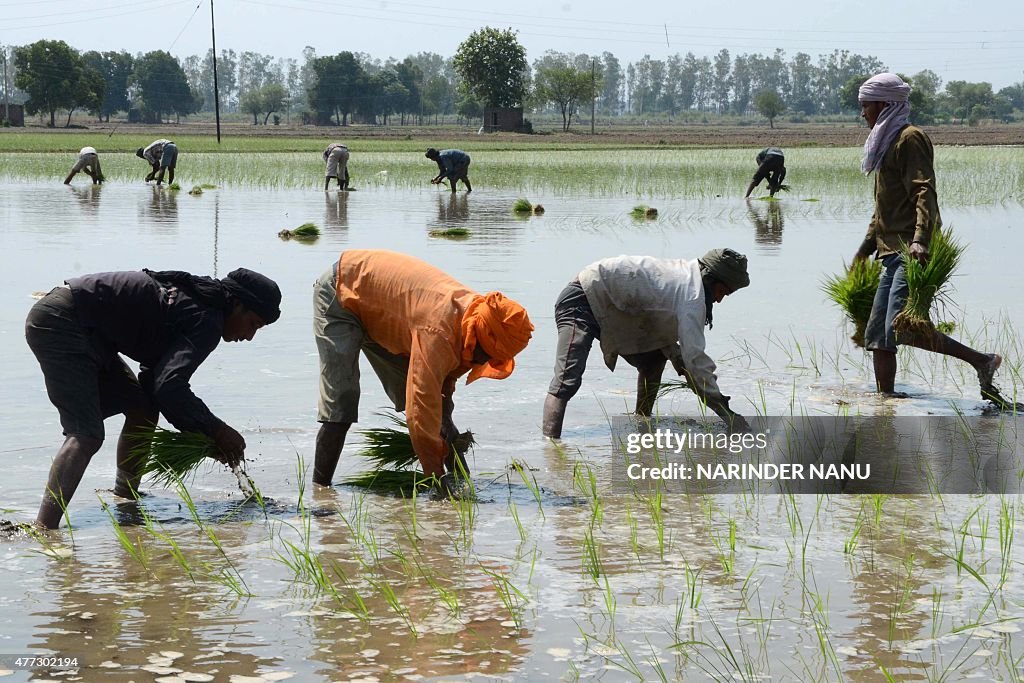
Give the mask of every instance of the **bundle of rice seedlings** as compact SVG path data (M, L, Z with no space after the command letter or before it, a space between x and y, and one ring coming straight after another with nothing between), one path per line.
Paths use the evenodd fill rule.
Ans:
M470 236L472 232L468 229L463 227L453 227L455 228L429 230L429 236L433 237L448 238L465 238Z
M180 191L181 187L179 183L175 182L168 185L168 189L174 191Z
M537 204L532 207L533 213L536 215L541 215L545 213L545 209L543 205Z
M855 331L851 338L856 345L863 348L865 344L864 334L881 274L881 261L862 259L845 268L843 275L832 276L823 283L822 288L829 298L841 308L855 327Z
M320 236L320 229L316 224L307 222L292 230L285 229L277 234L282 239L315 240Z
M150 475L154 483L166 487L173 486L176 482L190 475L209 457L215 456L217 448L213 440L204 434L188 432L179 432L155 426L141 431L133 435L134 445L130 451L131 458L138 463L139 472L144 476Z
M788 192L792 191L790 185L786 184L780 184L776 189L776 191Z
M513 212L518 213L531 213L533 210L533 206L529 200L524 198L520 198L515 201L513 208Z
M189 192L190 195L197 196L202 194L203 193L203 189L202 187L197 185L198 186L193 186L193 187Z
M644 205L636 205L629 214L635 219L654 219L658 217L658 209Z
M394 426L368 429L361 432L367 443L360 455L370 461L373 467L371 471L358 474L345 479L343 483L370 489L397 493L410 492L413 486L420 487L433 486L434 478L425 476L422 471L408 468L418 461L409 435L406 421L403 417L393 414L385 414ZM452 446L459 455L465 455L475 442L471 431L460 433L454 440Z
M928 257L926 263L922 264L909 256L909 245L904 245L903 254L908 292L907 300L903 310L893 319L893 328L897 335L931 335L936 329L929 315L934 303L947 301L948 295L948 282L959 263L965 248L959 241L953 238L951 228L934 230L928 248Z

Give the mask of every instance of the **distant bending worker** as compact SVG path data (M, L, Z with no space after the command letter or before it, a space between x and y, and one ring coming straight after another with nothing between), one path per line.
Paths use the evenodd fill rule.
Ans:
M786 176L785 160L782 150L776 147L768 147L759 152L756 157L757 169L746 191L745 197L749 197L754 189L764 180L768 180L769 195L773 198L780 189Z
M455 149L439 151L434 148L429 148L424 155L438 164L439 174L430 181L434 184L439 184L446 178L450 181L451 192L456 192L456 184L460 180L465 184L467 192L472 192L472 187L467 173L471 162L470 156L463 151Z
M451 444L459 432L453 422L454 394L457 379L468 372L467 385L482 377L502 380L513 373L515 356L527 346L534 328L523 306L495 291L480 295L430 264L404 254L381 250L346 250L314 285L314 332L320 360L320 394L313 480L318 485L330 486L350 426L357 421L360 393L359 352L363 352L397 411L404 411L413 448L425 475L438 477L441 485L451 489L462 463Z
M690 387L707 406L724 419L732 430L743 431L749 428L744 418L729 409L729 398L719 390L715 364L705 351L704 327L712 325L712 306L749 284L746 257L731 249L714 249L697 260L664 259L647 256L623 256L607 258L588 265L561 293L555 305L555 319L558 332L554 373L544 405L542 428L544 436L560 439L567 402L579 391L593 341L599 339L606 366L613 372L619 355L638 370L636 414L651 416L666 362L670 360L678 373L685 376Z
M323 153L323 158L326 164L325 181L324 191L329 189L331 179L335 177L339 190L348 190L350 178L347 166L349 158L349 150L346 145L339 143L330 143Z
M156 424L160 413L178 430L206 434L217 444L217 459L232 466L242 459L246 445L243 436L216 416L191 390L191 377L221 341L251 341L258 330L280 318L281 291L271 279L240 267L219 280L178 271L135 271L99 273L69 278L63 286L56 287L32 307L25 324L26 339L41 367L48 397L57 409L65 438L52 463L36 521L40 527L56 528L89 463L104 441L104 419L119 414L126 416L116 449L117 469L114 493L127 498L137 495L141 476L132 451L141 444L139 432ZM121 358L121 354L140 363L138 378Z
M873 254L882 263L882 271L865 332L866 347L872 354L877 391L885 395L903 397L907 395L894 391L897 368L897 345L903 344L958 358L970 364L977 372L982 398L999 402L998 391L994 389L993 378L1002 361L1001 355L977 351L935 330L928 334L912 332L896 336L892 322L904 308L909 292L903 253L904 244L910 257L924 264L929 259L929 245L935 230L941 227L935 179L933 145L926 133L909 122L911 87L896 74L880 73L870 78L860 87L858 96L862 116L871 130L865 144L861 170L867 174L874 173L874 212L864 239L855 254L854 261L863 260Z
M140 147L136 151L136 156L145 160L150 164L152 171L146 176L145 181L155 180L158 187L163 180L165 171L168 171L168 185L174 182L176 164L178 149L174 142L164 139L157 139L144 148Z
M101 171L98 154L94 148L89 146L81 148L78 159L65 179L64 184L69 185L74 177L78 172L83 172L92 179L93 184L99 184L103 182L104 178Z

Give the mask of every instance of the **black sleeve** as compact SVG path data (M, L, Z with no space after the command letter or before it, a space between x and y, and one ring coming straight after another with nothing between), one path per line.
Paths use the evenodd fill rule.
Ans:
M215 314L205 312L197 314L197 325L186 332L179 332L168 346L165 352L153 366L140 368L140 382L152 395L161 413L177 430L203 433L212 437L223 424L193 392L189 380L201 364L217 346L221 337L221 326L214 320Z

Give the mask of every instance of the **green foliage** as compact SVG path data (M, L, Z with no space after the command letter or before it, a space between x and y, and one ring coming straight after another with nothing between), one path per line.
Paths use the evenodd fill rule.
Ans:
M525 49L518 41L516 32L510 28L503 31L495 28L485 27L473 33L459 45L452 63L461 80L461 86L467 94L487 106L500 107L517 107L522 105L527 95L529 72Z
M453 228L429 230L429 236L433 237L448 238L465 238L470 236L472 232L468 229L463 227L453 227Z
M143 476L151 474L153 483L167 487L173 486L182 479L193 473L207 458L211 458L218 452L214 440L203 434L169 430L159 427L153 427L132 435L134 444L130 451L130 456L138 465L138 470Z
M311 241L317 239L321 233L320 229L315 223L307 222L292 230L283 230L277 235L283 239L294 239L306 241Z
M159 50L147 53L137 60L131 82L139 88L145 110L153 113L157 120L162 120L162 115L172 113L182 116L198 111L201 101L190 87L184 72L177 59L165 51Z
M259 125L259 115L264 114L262 124L266 125L268 120L272 113L282 111L288 99L288 94L284 86L277 83L271 83L247 92L240 98L239 106L240 110L253 115L253 125Z
M315 83L309 90L308 95L310 104L321 120L328 120L334 115L337 125L347 125L348 116L354 111L359 98L366 89L367 76L360 62L352 52L344 51L336 55L316 58L312 65L316 79Z
M13 84L29 96L24 105L29 115L41 112L50 113L50 126L55 127L55 114L58 109L67 109L69 124L71 114L77 107L97 108L102 98L104 87L103 78L97 71L85 63L76 51L62 41L41 40L27 46L16 48L14 52L14 62L17 72Z
M527 199L523 198L519 198L514 202L513 207L513 212L518 213L531 213L533 209L531 202Z
M776 117L785 111L785 103L776 91L770 90L762 90L755 96L754 103L755 108L760 114L768 119L772 129L774 127L773 122Z
M568 131L573 117L581 103L589 102L602 87L601 81L594 76L588 63L586 70L579 68L574 62L574 56L549 51L542 60L535 61L534 94L534 104L552 103L560 110L563 122L563 131Z
M129 80L134 68L134 58L128 53L123 51L119 52L109 51L101 53L96 51L90 51L83 54L83 62L97 72L103 78L103 88L99 103L93 111L99 117L109 121L110 115L120 111L127 111L129 107L128 92Z
M834 303L840 307L854 325L855 331L851 338L858 347L865 347L864 333L880 278L881 270L881 262L877 260L862 259L845 268L843 274L830 277L822 284L822 289Z
M928 334L935 329L930 316L933 304L944 301L948 293L948 282L959 263L965 248L959 241L953 238L951 228L933 230L928 249L928 257L924 265L909 256L909 246L905 246L903 253L908 294L906 303L902 311L893 319L893 328L897 334Z

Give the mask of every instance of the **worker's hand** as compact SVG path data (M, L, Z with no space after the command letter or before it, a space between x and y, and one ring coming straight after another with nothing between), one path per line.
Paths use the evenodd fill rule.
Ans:
M916 260L922 265L926 264L929 255L927 246L924 245L918 242L913 242L910 246L909 251L910 257Z
M232 467L240 463L244 457L244 452L246 445L244 438L234 429L226 424L224 424L218 430L214 436L214 440L217 447L218 453L211 457L226 465Z

